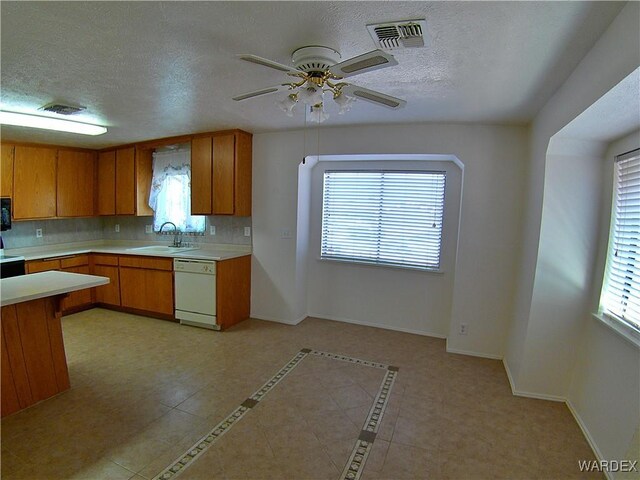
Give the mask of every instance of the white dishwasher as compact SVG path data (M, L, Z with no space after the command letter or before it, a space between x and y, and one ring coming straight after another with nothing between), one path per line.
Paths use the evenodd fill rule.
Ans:
M175 285L175 317L183 324L218 330L220 329L216 320L216 262L209 260L175 258L174 263Z

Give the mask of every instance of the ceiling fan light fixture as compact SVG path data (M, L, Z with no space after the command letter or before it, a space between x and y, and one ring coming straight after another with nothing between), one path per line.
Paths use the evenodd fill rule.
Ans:
M275 86L233 97L234 101L239 101L273 93L279 91L288 90L289 96L275 102L288 116L292 116L296 102L305 104L305 118L318 123L325 121L328 117L325 108L324 93L328 91L339 109L338 115L349 111L357 98L379 106L395 109L403 107L407 101L379 92L360 87L344 80L344 78L380 69L394 66L399 64L392 55L379 49L337 63L340 59L340 53L333 49L317 45L299 48L292 53L293 68L271 60L253 55L239 55L240 59L287 73L290 80Z
M348 96L341 92L336 93L338 94L334 93L333 99L336 104L340 107L338 114L341 115L350 111L356 99L353 97Z
M329 114L325 112L322 102L315 105L310 106L310 116L309 118L311 122L316 123L322 123L329 118Z
M288 117L293 117L293 110L297 103L297 94L289 94L284 98L277 102L278 106Z
M323 99L323 92L321 88L316 87L311 84L307 83L307 85L299 89L298 95L299 99L304 103L308 105L315 105L321 103Z

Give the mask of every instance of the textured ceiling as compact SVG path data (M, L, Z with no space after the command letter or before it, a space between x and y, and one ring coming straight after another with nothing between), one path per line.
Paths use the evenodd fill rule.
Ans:
M614 140L640 129L640 67L624 79L558 132L558 137L575 138L606 142Z
M359 101L347 115L332 114L326 125L379 123L450 122L527 123L568 76L624 5L618 2L74 2L1 2L0 6L1 26L1 103L2 109L32 112L48 102L68 102L89 107L81 116L73 117L108 126L107 135L89 137L2 126L3 139L101 147L192 132L237 128L255 132L303 127L305 120L302 110L290 119L279 111L273 95L238 103L230 97L282 82L282 73L235 59L237 53L251 53L289 64L291 51L302 46L317 44L337 48L345 59L375 49L365 24L419 18L427 18L429 47L393 52L400 65L350 78L355 83L408 100L408 106L396 112Z

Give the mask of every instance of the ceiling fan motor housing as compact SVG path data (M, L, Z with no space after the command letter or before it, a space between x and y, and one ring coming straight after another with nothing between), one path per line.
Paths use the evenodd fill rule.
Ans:
M292 59L294 67L306 73L320 72L324 72L340 61L341 57L340 53L331 48L322 46L307 46L295 50L292 54Z

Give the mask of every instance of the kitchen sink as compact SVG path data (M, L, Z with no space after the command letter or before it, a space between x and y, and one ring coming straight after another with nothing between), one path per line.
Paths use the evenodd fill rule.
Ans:
M151 245L153 246L136 247L126 249L129 251L134 251L144 253L156 253L160 254L165 253L171 254L183 252L193 250L199 249L199 247L177 247L161 245Z

